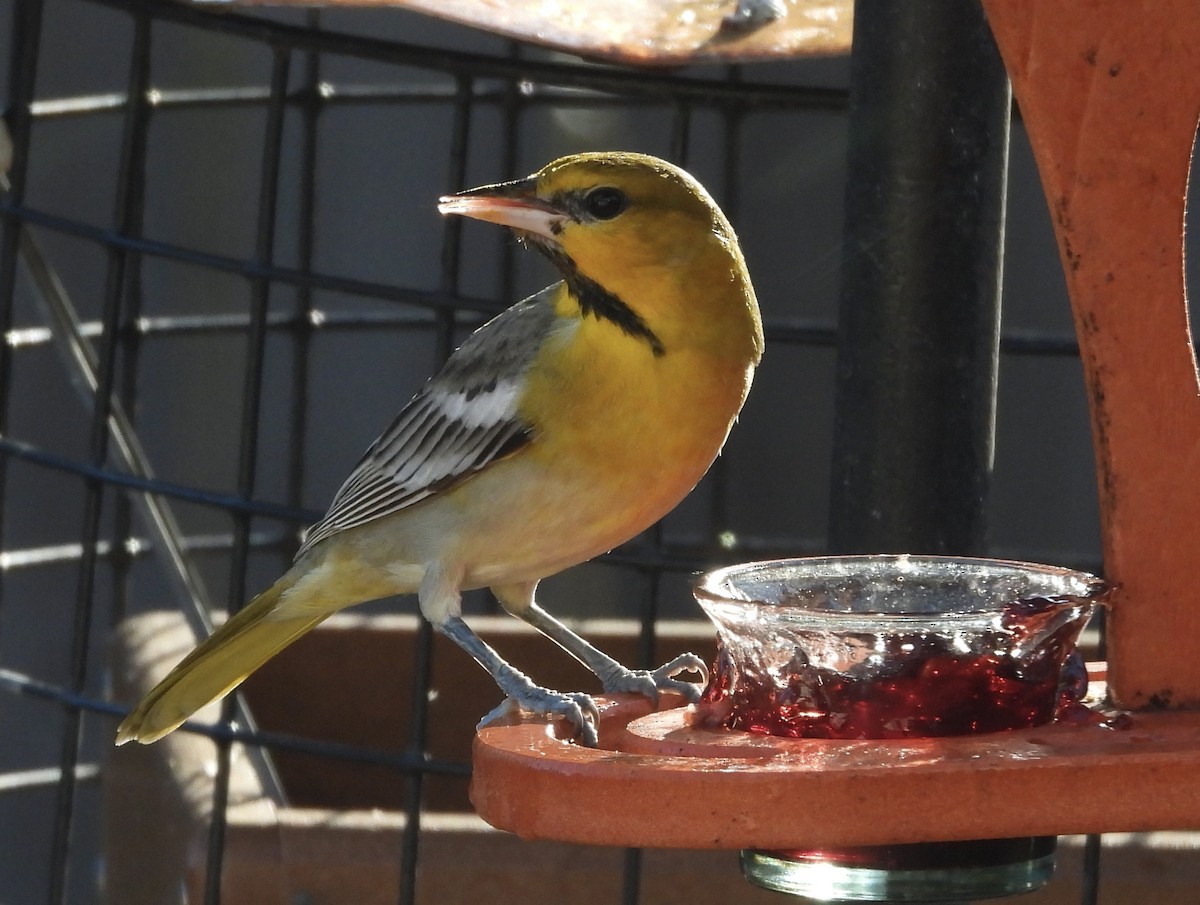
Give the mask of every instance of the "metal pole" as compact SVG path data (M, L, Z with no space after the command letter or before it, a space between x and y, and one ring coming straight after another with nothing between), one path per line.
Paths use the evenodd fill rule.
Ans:
M979 4L973 0L857 0L853 39L848 157L829 546L836 552L982 553L986 542L986 504L993 449L1004 209L1011 95L1005 71Z

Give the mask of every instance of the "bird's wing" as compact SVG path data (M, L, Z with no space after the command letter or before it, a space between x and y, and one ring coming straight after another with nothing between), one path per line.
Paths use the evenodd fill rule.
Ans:
M395 419L391 426L373 443L337 493L325 517L309 530L296 558L334 534L395 513L451 487L531 442L535 432L520 416L518 406L526 372L556 316L549 294L557 287L551 287L501 313L470 336Z

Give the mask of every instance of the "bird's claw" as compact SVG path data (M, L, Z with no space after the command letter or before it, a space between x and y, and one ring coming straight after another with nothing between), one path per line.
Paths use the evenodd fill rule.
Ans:
M520 711L543 717L562 716L576 728L580 741L588 747L598 747L599 709L590 695L580 692L564 693L538 686L521 673L511 672L497 679L506 695L506 699L480 721L477 728L482 728L502 718ZM630 693L643 695L657 704L660 692L664 690L679 693L691 703L697 703L708 680L707 664L695 654L684 653L655 670L630 670L613 661L598 673L605 693ZM687 670L699 673L701 680L698 684L677 679L677 675Z
M605 693L628 693L641 694L657 704L660 691L671 691L681 694L691 703L698 702L708 679L707 665L699 656L685 652L655 670L633 670L619 666L601 677ZM699 672L701 679L697 684L675 678L678 674L688 671Z
M538 716L562 716L575 727L583 744L589 747L598 747L599 710L592 697L582 692L564 693L530 684L526 687L510 693L503 702L487 714L479 723L477 728L482 728L503 717L522 711Z

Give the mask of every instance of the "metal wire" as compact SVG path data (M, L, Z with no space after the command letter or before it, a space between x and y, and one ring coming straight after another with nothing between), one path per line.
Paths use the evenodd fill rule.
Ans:
M409 752L417 756L425 750L428 732L433 630L427 621L421 620L416 638L413 686L410 701ZM417 872L420 841L424 774L417 772L409 775L404 808L405 818L401 855L401 884L399 892L399 905L415 905L417 897ZM464 189L471 120L473 86L470 77L458 76L449 157L449 184L456 190ZM461 252L462 222L453 222L444 230L441 257L440 288L453 296L458 287ZM453 352L455 319L448 310L437 312L435 339L437 361L443 361Z
M452 111L444 189L465 188L481 110L498 114L500 126L487 140L499 176L516 177L529 114L548 109L597 111L650 108L668 111L667 155L685 164L698 151L697 122L706 113L719 117L720 201L736 222L743 200L740 183L746 118L761 111L843 111L846 91L752 81L736 66L717 77L638 71L544 59L511 42L500 55L469 53L333 32L314 10L299 25L159 0L79 0L127 15L132 42L124 88L78 97L35 96L45 0L19 0L14 6L7 120L15 150L8 188L0 202L0 388L0 531L12 462L54 474L83 488L78 542L7 549L0 556L0 602L6 573L69 563L76 575L68 674L61 684L0 664L0 691L54 708L64 716L57 769L0 775L0 794L52 782L57 785L46 899L55 904L71 901L79 787L97 776L80 748L85 718L109 721L123 712L95 692L94 636L102 598L111 597L110 620L125 615L134 565L152 556L195 572L198 553L213 550L229 562L228 608L245 601L252 553L265 552L286 562L296 545L297 528L320 517L304 505L313 373L310 354L315 336L383 330L401 331L444 359L463 329L473 327L514 298L517 268L511 245L503 245L494 298L462 292L462 224L454 217L445 222L436 286L397 285L322 269L315 252L321 122L330 110L371 105L435 105ZM14 358L59 342L53 327L14 327L20 248L32 229L105 251L107 268L99 315L71 322L75 345L95 352L85 456L68 455L11 433L8 418ZM145 182L152 122L169 111L250 110L263 116L253 253L242 258L147 234ZM146 352L174 338L219 335L245 339L237 475L232 488L216 491L160 478L136 457L115 455L126 435L138 438L139 366ZM423 621L415 645L409 734L386 751L257 730L228 704L219 723L184 725L217 741L219 755L205 869L205 902L220 902L232 743L389 767L407 777L398 902L416 903L425 779L432 775L466 776L469 766L426 756L432 634ZM691 533L658 529L612 553L607 562L633 571L646 590L638 601L638 659L651 666L666 576L691 572L717 561L817 551L820 538L739 534L731 547L728 537L730 480L721 461L712 474L704 517ZM123 134L111 219L106 226L40 206L26 194L26 170L33 126L100 116L121 117ZM250 87L156 88L150 63L162 23L266 47L271 57L269 83ZM143 268L149 261L180 265L240 279L250 290L246 313L157 315L144 312ZM258 490L265 361L274 340L285 339L291 359L283 502L262 498ZM229 533L199 535L168 529L136 535L135 500L145 497L170 515L172 505L187 504L225 514ZM443 81L420 85L334 83L323 62L332 56L439 74ZM765 321L769 344L830 348L837 342L832 322L818 317L774 314ZM1003 354L1044 358L1077 355L1073 336L1010 331L1000 341ZM634 905L641 899L642 853L629 849L623 861L621 902ZM277 254L280 210L291 200L296 226L294 264ZM322 293L386 303L393 310L345 311L320 305ZM284 147L298 135L299 177L292 187L281 170ZM206 594L195 580L187 594L196 612L208 615ZM1086 868L1099 877L1098 842ZM110 593L98 587L105 569L110 573Z

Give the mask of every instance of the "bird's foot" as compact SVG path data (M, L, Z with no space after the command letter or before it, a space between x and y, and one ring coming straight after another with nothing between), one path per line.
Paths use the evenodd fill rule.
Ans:
M487 714L476 727L481 728L502 717L521 711L538 716L562 716L576 727L580 739L587 747L598 747L599 709L591 697L583 692L563 693L535 685L531 681L527 685L505 688L507 696L503 702Z
M708 672L706 662L695 654L684 653L655 670L633 670L616 664L599 676L605 693L630 693L641 694L657 704L660 691L672 691L681 694L691 703L698 702L708 680ZM697 672L701 676L698 684L675 678L679 674L688 671Z

